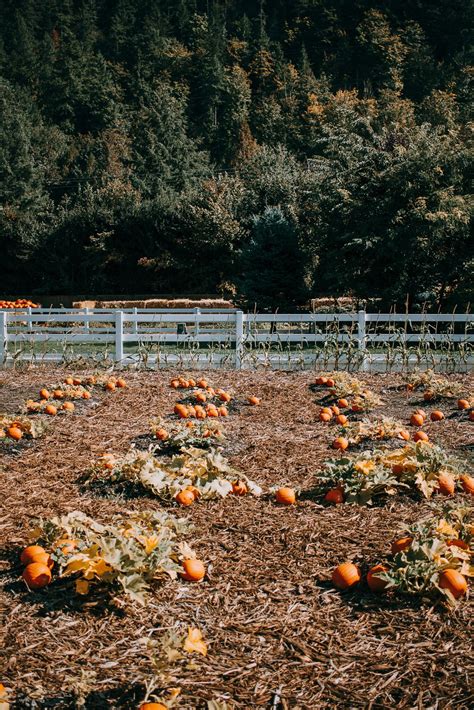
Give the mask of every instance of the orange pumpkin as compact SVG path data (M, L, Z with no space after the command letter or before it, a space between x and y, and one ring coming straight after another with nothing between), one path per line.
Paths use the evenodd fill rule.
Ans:
M459 410L469 409L470 405L469 401L465 399L459 399L457 403L458 407Z
M343 563L336 567L332 574L331 578L333 583L338 589L343 590L350 588L360 581L361 577L359 568L354 563Z
M239 480L232 483L232 493L235 495L242 496L248 493L248 488L245 482L246 481Z
M296 500L296 496L295 492L293 488L285 487L281 487L276 491L275 496L277 502L281 504L288 505L295 504Z
M332 489L327 492L324 498L325 501L334 504L340 504L344 502L344 493L342 487L338 487Z
M438 479L438 491L444 495L453 495L455 490L455 482L453 478L450 474L446 473L441 473Z
M413 413L410 418L410 422L412 426L414 426L421 427L424 423L424 417L419 413Z
M346 450L349 446L349 442L346 438L342 437L338 437L333 441L332 446L333 448L339 450Z
M16 426L12 426L7 429L7 436L16 441L18 441L23 437L23 433L21 429Z
M438 410L434 410L430 415L430 417L431 421L435 422L436 421L440 421L444 419L444 415L442 411Z
M466 474L465 474L461 476L461 484L464 491L465 492L469 494L474 495L474 478Z
M33 562L37 561L37 558L47 554L46 550L42 546L38 545L31 545L24 548L20 556L20 560L23 565L27 565Z
M430 441L428 436L425 432L421 431L417 431L413 436L413 440L416 442L421 441L426 442Z
M188 416L188 410L186 406L182 404L176 404L174 408L174 413L178 415L178 417L183 418L187 418Z
M176 501L181 505L186 507L191 505L194 503L195 499L194 493L189 490L185 489L178 493L175 497Z
M456 570L452 569L446 569L440 574L439 583L440 588L449 590L455 599L458 599L467 592L467 582L464 576Z
M182 562L183 570L182 577L187 581L191 581L195 582L203 579L206 573L206 569L204 565L200 560L196 559L187 559Z
M387 581L380 579L379 574L388 571L387 567L381 564L377 564L368 571L367 578L367 582L370 589L374 592L380 592L384 591L388 583Z
M51 571L47 565L41 562L33 562L28 564L23 572L22 576L27 585L31 589L36 590L48 585L51 581L52 577Z
M394 555L400 552L405 551L410 548L413 541L413 537L407 536L397 540L392 543L391 548L391 553Z

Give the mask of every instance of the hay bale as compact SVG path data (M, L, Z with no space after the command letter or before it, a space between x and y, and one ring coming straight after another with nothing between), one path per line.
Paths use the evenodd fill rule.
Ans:
M86 300L73 302L73 307L78 309L89 308L124 309L136 308L141 309L188 309L195 308L218 309L230 309L235 308L234 304L230 301L219 298L160 298L156 299L136 300Z
M176 299L150 299L144 302L145 303L144 308L160 308L179 309L202 308L216 308L223 309L234 308L234 305L229 301L217 298L215 299L197 299L180 298Z
M74 308L82 309L86 308L90 308L92 309L98 307L97 305L97 301L87 300L83 301L73 301L72 306Z

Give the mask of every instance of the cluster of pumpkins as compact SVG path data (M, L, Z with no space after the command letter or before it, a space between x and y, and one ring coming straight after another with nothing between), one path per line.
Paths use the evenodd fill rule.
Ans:
M349 562L344 562L336 567L332 573L331 580L335 587L340 590L346 590L355 586L361 581L361 572L359 567L353 563ZM453 568L449 568L442 571L439 576L439 587L450 591L454 598L458 599L467 593L468 586L465 576ZM388 585L388 582L380 577L380 574L388 572L389 568L385 565L381 564L377 564L369 570L366 576L367 585L371 591L376 593L383 592ZM405 551L410 548L413 541L412 537L404 537L392 543L391 550L392 555ZM468 549L468 545L461 540L452 540L447 544L456 545L464 549Z
M29 307L32 308L39 308L40 304L32 302L31 300L23 299L17 299L14 301L4 300L0 300L0 310L5 309L24 309Z
M229 413L226 405L230 402L232 398L230 394L221 388L215 389L203 378L196 380L192 378L185 379L181 377L171 379L170 387L177 389L194 389L193 396L196 404L187 404L177 403L174 408L174 413L180 418L195 418L199 419L223 417L227 417ZM248 404L255 406L260 405L260 399L252 394L247 399ZM214 399L219 402L219 406L216 406Z
M75 406L71 400L83 399L88 400L92 397L91 392L85 387L96 385L96 378L93 376L89 376L83 379L79 378L67 377L64 381L64 387L58 387L51 391L46 388L42 388L39 393L39 401L29 399L26 403L27 412L41 412L54 417L59 411L70 412L74 412ZM126 388L126 381L122 378L114 378L107 379L103 386L106 391L114 391L118 388ZM66 400L60 405L57 403L62 400ZM45 403L50 400L52 401L46 405Z
M52 582L52 572L54 565L54 561L48 552L41 545L30 545L23 549L20 556L20 560L24 567L22 577L30 590L37 590L47 586ZM183 580L191 582L197 582L203 579L206 573L206 568L202 561L194 558L183 559L181 576ZM56 542L56 548L60 550L64 555L70 555L74 553L78 544L76 540L63 539Z

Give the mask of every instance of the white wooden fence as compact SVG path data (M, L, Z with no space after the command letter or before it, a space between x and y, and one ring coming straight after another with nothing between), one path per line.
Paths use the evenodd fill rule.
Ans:
M246 314L239 310L220 309L71 309L48 309L0 310L0 365L20 359L62 360L65 348L77 348L84 358L99 348L110 349L114 360L126 364L133 363L140 354L146 352L148 362L158 362L164 352L166 363L191 352L194 364L210 364L208 355L211 351L215 360L237 368L263 364L309 365L328 360L327 364L349 366L355 369L380 369L379 364L400 365L394 369L421 363L420 356L424 354L428 367L450 360L452 369L470 370L474 362L474 316L470 314L371 314L366 312L334 314Z

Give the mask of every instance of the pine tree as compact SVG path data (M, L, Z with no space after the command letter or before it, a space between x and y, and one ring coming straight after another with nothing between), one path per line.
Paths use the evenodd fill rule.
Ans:
M291 312L305 303L308 297L308 290L305 283L307 261L299 242L297 225L277 207L267 207L263 213L252 218L251 235L249 243L242 251L240 263L241 277L237 280L238 300L249 309L264 310L279 310L283 312Z

